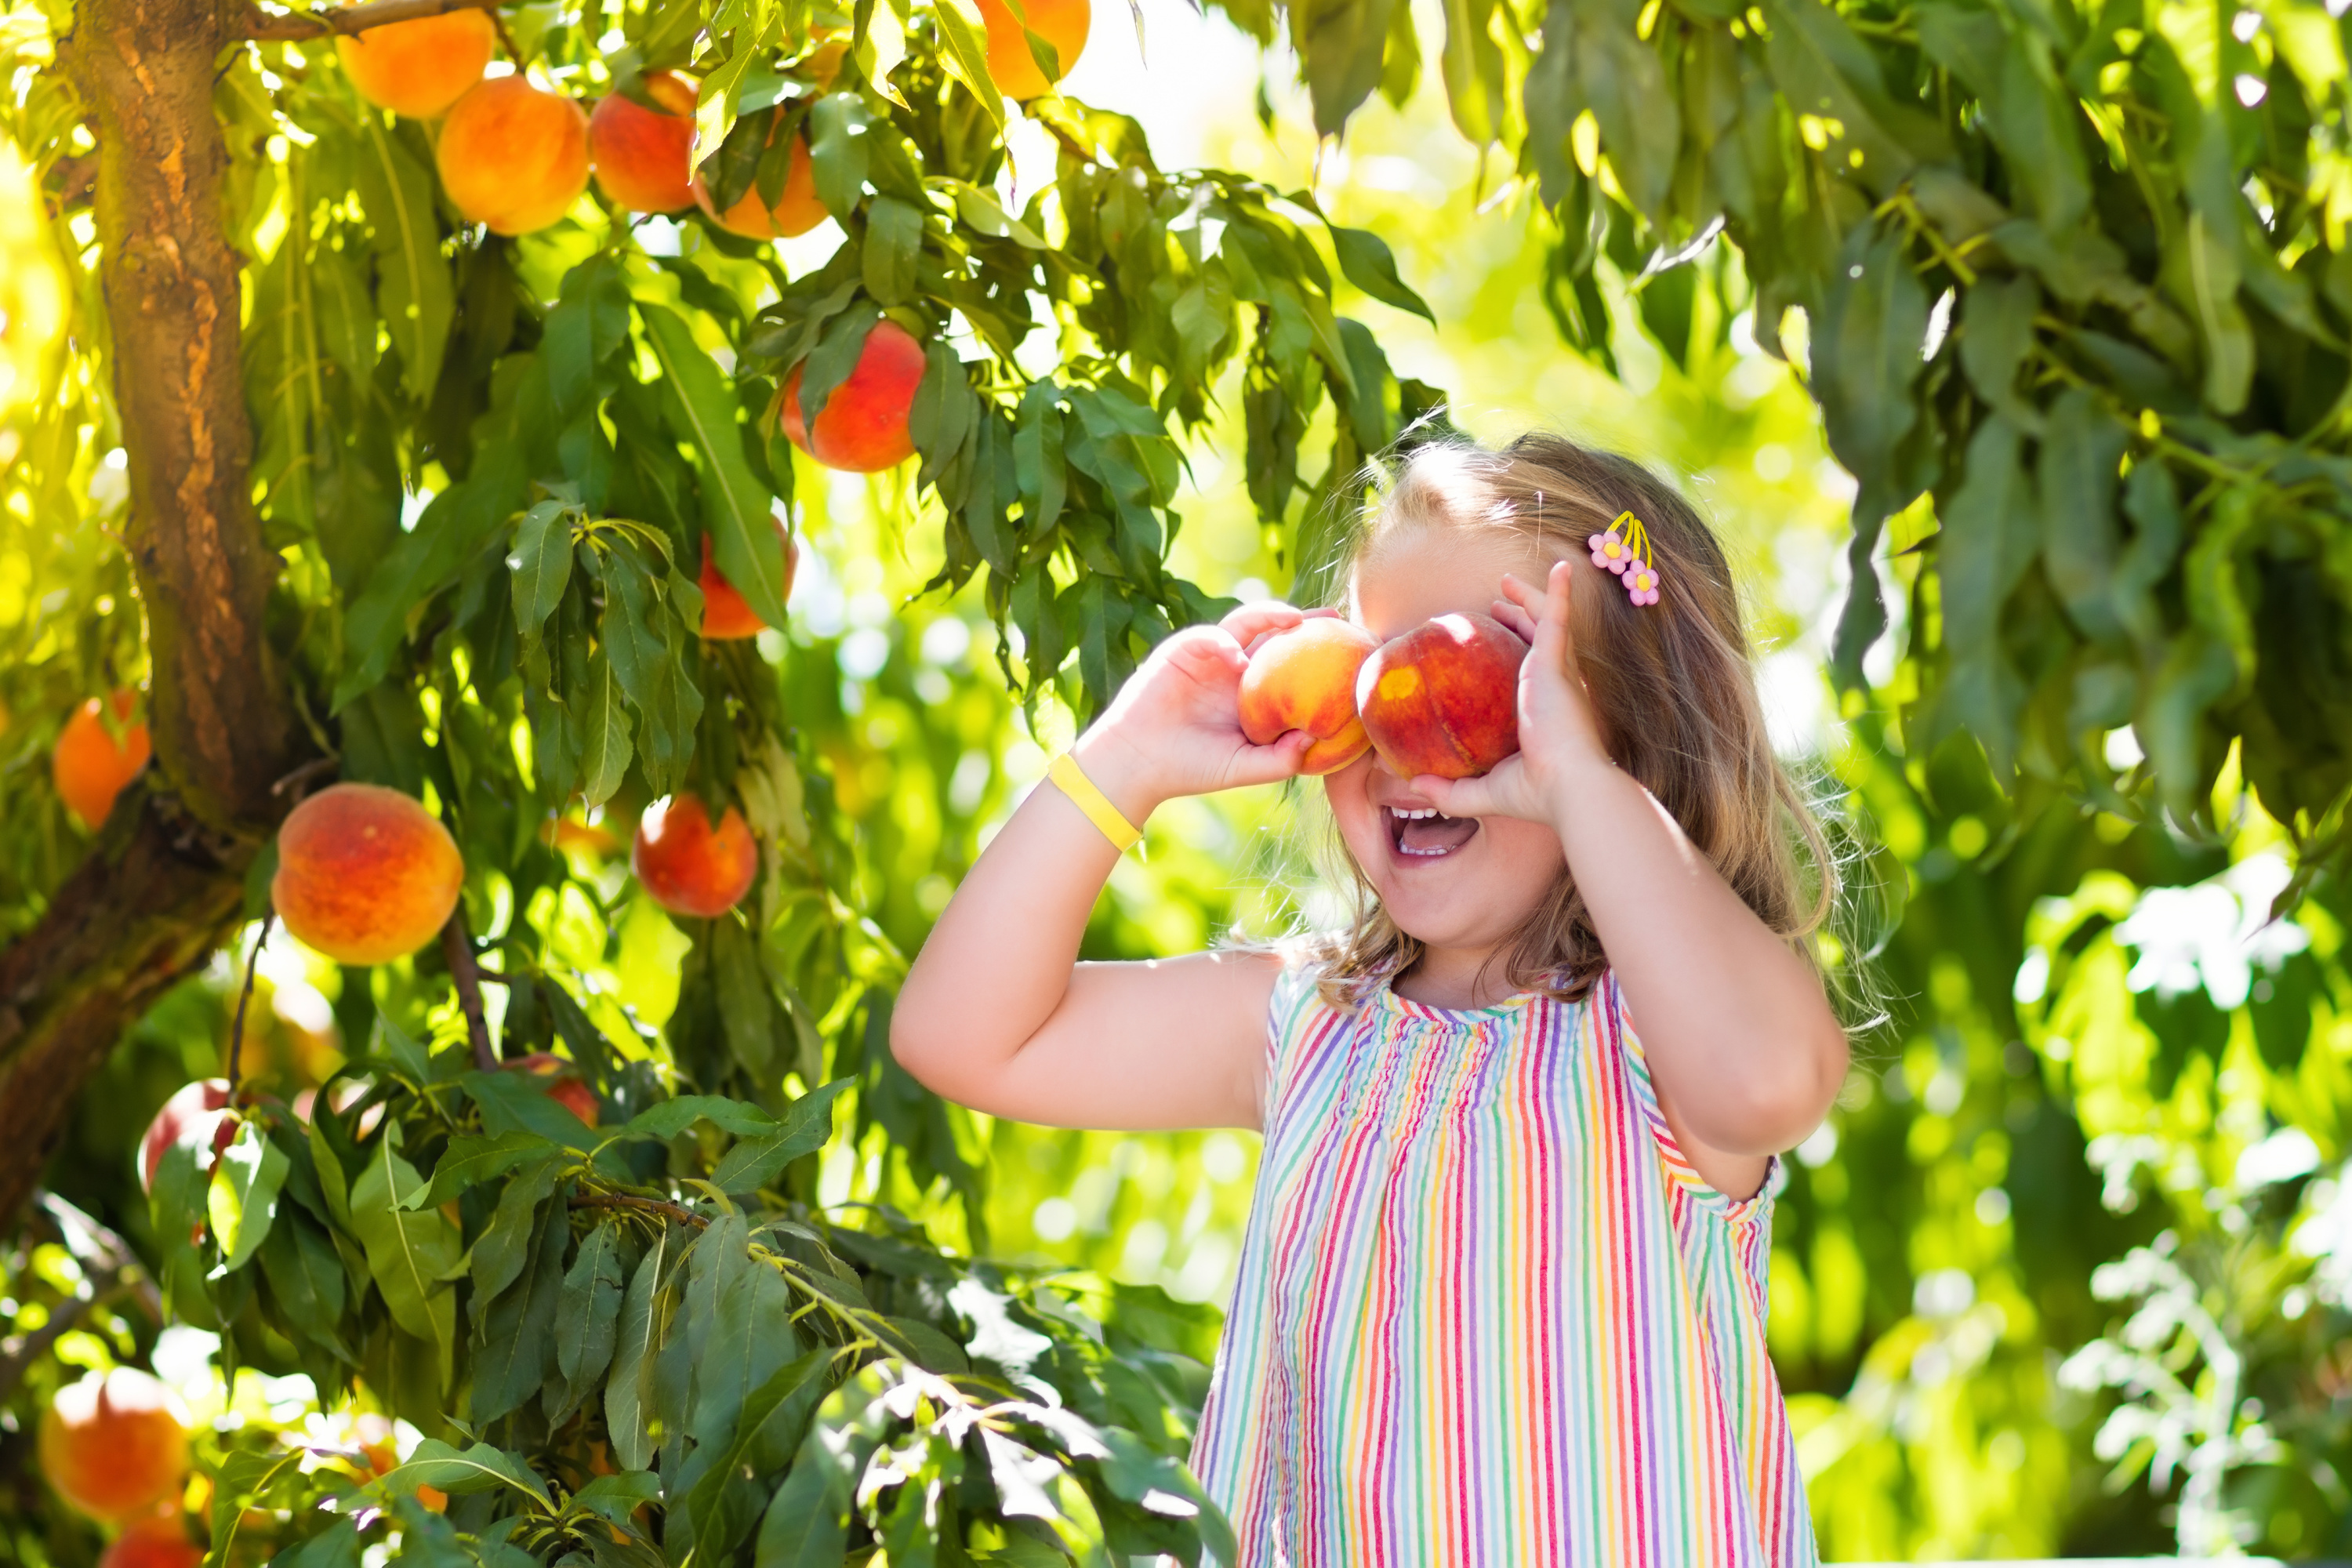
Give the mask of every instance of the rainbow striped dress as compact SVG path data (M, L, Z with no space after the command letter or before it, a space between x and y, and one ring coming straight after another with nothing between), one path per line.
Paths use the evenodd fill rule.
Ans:
M1466 1568L1487 1564L1579 1568L1798 1568L1819 1561L1784 1405L1764 1342L1771 1190L1738 1203L1707 1187L1674 1145L1613 979L1573 1005L1526 994L1475 1012L1433 1010L1382 990L1359 1011L1323 1004L1308 968L1285 970L1272 1005L1265 1142L1236 1287L1192 1462L1236 1531L1239 1568Z

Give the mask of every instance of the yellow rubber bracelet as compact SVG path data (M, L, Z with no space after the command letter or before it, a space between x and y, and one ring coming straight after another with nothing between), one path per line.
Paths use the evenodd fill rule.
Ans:
M1070 752L1058 754L1049 765L1048 776L1121 853L1137 844L1142 837L1141 830L1129 821L1080 768Z

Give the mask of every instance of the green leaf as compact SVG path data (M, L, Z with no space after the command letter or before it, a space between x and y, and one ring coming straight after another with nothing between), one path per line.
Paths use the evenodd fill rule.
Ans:
M696 1362L691 1433L699 1443L721 1442L734 1430L744 1400L797 1352L797 1336L793 1326L793 1295L777 1268L766 1261L740 1252L719 1264L715 1310Z
M1326 222L1342 273L1349 282L1370 297L1418 315L1435 325L1435 319L1425 300L1401 279L1392 251L1384 239L1368 230L1345 227Z
M1977 394L2027 434L2041 434L2041 412L2020 395L2015 384L2035 338L2034 320L2041 306L2040 290L2031 277L2021 274L2004 279L1984 279L1965 291L1960 314L1959 353L1962 368Z
M754 1568L836 1568L845 1563L853 1482L820 1430L811 1432L764 1513L756 1543Z
M987 66L986 24L970 0L938 0L933 12L942 49L940 59L944 69L969 90L988 115L997 136L1002 138L1007 130L1003 100Z
M1393 0L1295 0L1289 6L1291 42L1297 54L1309 91L1317 136L1339 136L1349 116L1381 83L1384 52Z
M569 1506L625 1529L635 1509L658 1500L663 1491L661 1476L641 1468L597 1477L573 1495Z
M1042 251L1051 248L1042 236L1026 224L1007 213L994 194L965 180L946 176L933 176L928 183L932 188L947 191L955 202L961 223L992 238L1010 238L1026 248Z
M233 1272L253 1258L268 1236L277 1215L278 1200L289 1170L288 1156L268 1139L257 1121L242 1121L229 1147L220 1153L207 1191L207 1209L211 1226L223 1252L220 1272Z
M2001 642L2002 608L2034 562L2038 508L2021 455L2021 434L1998 413L1987 418L1969 445L1965 479L1944 511L1943 526L1936 537L1937 566L1944 595L1944 641L1949 661L1938 703L1938 725L1965 728L1978 737L1996 770L2006 774L2014 754L2017 715L2025 691Z
M363 1544L354 1521L345 1518L335 1521L322 1531L279 1552L268 1561L268 1568L362 1568Z
M435 1167L429 1185L408 1199L407 1207L420 1210L436 1208L532 1159L557 1153L557 1146L539 1132L513 1127L487 1138L460 1133L452 1139Z
M811 109L808 121L813 180L818 196L830 212L845 218L857 208L867 177L874 125L862 100L853 92L836 92L819 99Z
M477 1071L467 1072L458 1081L461 1089L481 1112L484 1129L495 1138L516 1133L531 1136L567 1150L587 1151L602 1141L599 1133L583 1124L572 1111L551 1098L533 1075L511 1070Z
M509 1182L489 1221L469 1252L475 1302L478 1308L497 1299L523 1271L538 1230L538 1210L553 1191L563 1165L561 1157L550 1155L520 1170Z
M738 1136L754 1135L772 1130L776 1125L775 1119L756 1106L722 1097L688 1095L667 1100L637 1115L612 1135L623 1139L646 1139L667 1142L678 1136L697 1121L707 1121L720 1130Z
M395 1322L405 1331L437 1347L445 1386L451 1369L455 1338L455 1298L446 1282L459 1267L461 1254L459 1234L437 1210L412 1211L403 1205L425 1184L398 1150L398 1123L387 1123L373 1157L353 1186L351 1196L352 1228L364 1247L372 1275Z
M557 1321L557 1363L577 1404L604 1377L614 1350L624 1286L620 1226L614 1222L595 1226L580 1239L578 1252L563 1281Z
M2095 642L2120 638L2124 627L2113 597L2114 575L2122 546L2116 505L2120 462L2128 444L2128 434L2089 391L2077 387L2063 392L2052 408L2037 468L2042 510L2042 552L2047 575L2077 626Z
M589 658L583 688L571 695L583 719L580 794L592 807L611 798L619 788L633 753L630 721L623 702L623 694L604 647L599 647Z
M642 1469L652 1463L655 1448L650 1431L652 1376L667 1323L657 1296L666 1265L673 1252L677 1232L672 1228L655 1240L633 1275L619 1317L614 1353L605 1388L605 1418L614 1462L625 1470Z
M685 1501L693 1521L697 1559L723 1560L756 1521L753 1510L739 1513L726 1507L730 1482L744 1472L762 1477L780 1468L804 1439L808 1425L827 1387L829 1373L837 1353L834 1347L822 1345L778 1369L744 1399L733 1432L718 1459L702 1474Z
M744 1140L730 1149L712 1173L711 1182L720 1192L750 1193L762 1186L793 1160L821 1149L830 1138L833 1103L855 1080L845 1078L831 1081L792 1102L773 1131Z
M418 1487L430 1486L453 1497L509 1488L551 1512L553 1502L542 1481L518 1455L479 1441L462 1450L436 1439L422 1439L406 1461L371 1483L370 1491L380 1498L414 1495Z
M442 258L433 177L386 130L379 115L363 115L363 149L355 171L362 202L369 219L379 276L378 297L383 325L403 363L403 381L413 399L421 404L433 395L455 310L455 295L448 266Z
M914 296L924 231L924 215L914 205L889 195L876 196L868 210L862 258L863 278L867 292L886 306L904 303Z
M571 577L574 544L571 524L572 510L562 502L548 500L536 505L524 514L517 529L514 550L507 561L512 574L512 595L517 626L524 639L536 638L562 597Z
M505 1292L476 1317L467 1418L478 1429L520 1407L542 1387L557 1362L560 1314L565 1279L564 1254L570 1239L568 1211L560 1200L550 1205L536 1226L520 1288Z
M571 269L563 278L559 301L548 314L540 353L545 363L550 395L559 416L568 419L595 399L602 368L618 356L629 342L630 301L625 280L614 257L598 254Z
M285 1325L293 1334L307 1337L346 1363L353 1359L335 1330L344 1312L348 1280L340 1257L328 1237L298 1213L285 1215L272 1229L259 1254L263 1272L284 1315Z
M663 410L674 435L701 453L703 513L717 565L761 619L772 626L787 625L782 592L782 558L772 547L772 497L759 482L746 456L736 416L738 405L712 360L696 344L684 320L660 305L641 301L638 308L647 330L645 341L659 365Z

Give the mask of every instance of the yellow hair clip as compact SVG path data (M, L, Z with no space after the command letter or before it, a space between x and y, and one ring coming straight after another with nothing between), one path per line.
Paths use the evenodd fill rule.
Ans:
M1593 565L1620 575L1633 605L1654 605L1660 599L1660 578L1652 544L1643 523L1629 510L1621 512L1608 529L1587 538Z

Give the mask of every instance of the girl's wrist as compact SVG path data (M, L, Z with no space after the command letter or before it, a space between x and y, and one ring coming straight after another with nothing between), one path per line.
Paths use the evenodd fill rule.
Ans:
M1086 775L1131 825L1140 829L1150 814L1169 796L1140 756L1117 736L1097 727L1080 736L1069 751Z

